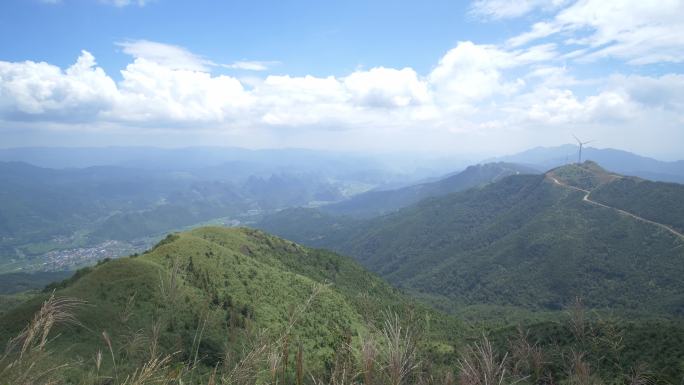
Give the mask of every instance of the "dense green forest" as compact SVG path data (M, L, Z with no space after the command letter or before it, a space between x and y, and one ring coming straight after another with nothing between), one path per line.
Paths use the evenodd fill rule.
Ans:
M485 384L493 376L506 383L542 384L555 383L627 383L642 381L678 383L684 374L684 328L681 323L661 318L626 320L591 312L577 299L549 318L512 326L493 323L469 323L419 304L351 260L327 251L310 249L256 230L209 227L169 236L146 253L116 260L106 260L77 272L73 277L53 284L0 317L0 332L8 348L0 360L0 375L10 384L219 384L310 384Z
M462 171L433 182L419 184L393 190L373 191L360 194L338 203L321 206L321 210L327 213L362 218L367 218L389 213L416 203L427 198L445 195L475 187L482 186L510 175L523 174L533 174L538 173L533 169L515 164L499 162L474 165L469 167Z
M262 228L305 244L333 249L356 258L363 264L395 284L446 309L485 305L509 306L534 310L558 310L576 296L581 296L589 307L622 311L676 315L684 312L681 279L684 273L682 239L654 225L634 219L610 208L602 207L583 201L585 192L554 183L551 175L578 188L602 190L624 188L634 200L646 193L632 192L619 176L607 172L589 161L581 167L572 165L553 170L544 175L515 175L483 187L426 200L392 214L365 221L327 215L310 210L289 210L265 219L261 224ZM682 194L671 190L682 186L658 183L644 185L653 195ZM661 199L654 203L660 212L679 212L681 208L676 199ZM670 224L671 217L654 213L649 217ZM620 205L620 200L610 204Z

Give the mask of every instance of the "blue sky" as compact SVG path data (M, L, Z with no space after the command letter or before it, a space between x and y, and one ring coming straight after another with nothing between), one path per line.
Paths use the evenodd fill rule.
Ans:
M279 61L273 72L294 75L344 75L360 67L386 66L399 68L409 66L426 73L447 50L468 36L477 37L483 42L497 42L509 31L523 32L525 24L514 21L503 23L482 23L474 18L465 16L469 10L467 2L441 1L422 3L410 1L151 1L142 6L109 6L97 1L75 1L63 0L53 4L39 1L11 0L2 5L0 44L3 48L3 59L11 61L42 60L64 67L70 65L82 49L86 49L98 58L98 63L108 72L114 73L129 62L129 57L116 49L115 42L131 40L147 40L182 46L218 62L227 63L242 60Z
M435 1L328 1L6 0L0 6L0 146L55 145L108 145L153 144L172 146L213 144L253 147L299 147L365 151L414 151L494 155L539 146L567 143L573 133L596 140L599 147L617 147L667 159L684 158L684 31L684 1L517 0Z

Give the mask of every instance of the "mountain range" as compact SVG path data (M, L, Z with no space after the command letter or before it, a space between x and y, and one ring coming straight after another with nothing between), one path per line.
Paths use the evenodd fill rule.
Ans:
M581 157L585 160L592 160L613 171L625 175L636 176L656 181L684 183L684 160L670 161L661 161L622 150L606 148L583 147ZM530 166L541 172L573 162L578 161L578 146L568 144L563 146L551 147L538 147L511 155L488 159L486 162L510 162Z
M684 314L684 289L679 278L684 274L684 240L683 231L684 185L648 181L606 171L592 161L555 168L540 175L512 175L484 186L428 199L390 214L370 219L357 219L333 215L310 209L289 209L266 218L259 224L261 228L304 244L328 248L353 257L394 284L452 310L484 305L539 310L560 310L576 297L581 297L591 308L614 309L625 312L679 315Z
M469 166L464 170L436 181L412 185L405 187L391 190L371 191L359 194L340 202L326 205L320 207L321 211L332 214L366 218L389 213L431 197L444 195L491 183L510 175L537 173L534 169L516 164L499 162Z

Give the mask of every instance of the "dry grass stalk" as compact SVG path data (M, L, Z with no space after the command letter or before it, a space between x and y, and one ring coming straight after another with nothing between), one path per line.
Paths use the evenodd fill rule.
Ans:
M459 383L463 385L502 385L506 381L507 371L506 367L508 359L507 354L500 358L496 354L491 343L485 335L481 341L467 346L457 361L457 365L459 370Z
M45 368L45 359L48 355L45 349L49 341L48 336L53 327L60 324L73 324L80 325L74 314L76 308L86 302L72 298L56 298L54 293L44 302L26 327L15 337L8 342L4 355L0 359L0 377L9 384L24 385L41 384L54 382L49 376L67 367L66 364Z
M573 385L596 385L598 384L593 375L589 363L584 360L584 353L581 352L571 351L570 364L571 366L568 378L568 382Z
M289 336L285 336L284 341L283 339L282 358L282 372L281 376L283 385L284 384L286 384L287 380L286 374L287 374L288 361L289 357Z
M646 369L643 365L639 365L631 370L629 374L626 379L626 385L651 385L657 382L647 373Z
M120 340L124 340L124 344L119 348L119 352L123 352L126 358L130 359L137 356L139 352L140 353L145 351L150 344L149 338L141 328L140 330L129 332L131 333L121 336L120 335Z
M162 295L169 304L174 304L179 290L180 282L181 269L180 262L180 258L174 258L173 263L166 279L165 280L160 270L160 291Z
M160 358L156 357L151 359L140 368L135 370L131 375L127 377L123 383L123 385L140 385L163 384L171 384L172 378L164 373L168 365L171 361L172 355L168 355Z
M149 357L156 357L158 349L159 338L161 334L162 322L158 318L153 325L151 330L151 334L148 339L149 343Z
M367 336L362 340L361 345L361 369L363 374L363 378L364 384L369 385L373 383L373 378L378 351L374 340L371 336Z
M114 352L112 343L110 338L107 332L103 330L102 335L102 336L110 352L114 369L115 374L115 378L116 378L118 383L118 370L117 366Z
M572 332L576 340L580 342L580 343L584 341L587 332L586 327L586 317L585 308L582 301L581 297L576 297L574 301L571 305L568 310L570 317L570 324Z
M272 385L276 385L278 383L277 378L278 380L278 369L280 365L282 358L281 353L277 350L273 350L269 352L267 360Z
M387 314L382 333L384 338L385 356L385 369L391 385L402 385L406 380L418 365L416 361L416 347L414 339L410 329L402 327L397 314Z
M225 374L221 378L221 382L225 384L245 385L249 384L250 385L256 382L259 372L260 367L271 346L261 335L256 342L252 344L252 348Z
M136 293L133 293L128 299L126 304L124 308L119 316L121 322L123 323L127 323L130 318L133 314L133 309L134 309Z
M343 385L353 383L354 379L360 374L355 371L354 358L353 349L351 345L351 334L347 331L344 336L344 340L335 350L334 362L332 370L330 374L330 384L335 385Z
M303 346L300 341L299 345L298 343L298 348L296 356L296 385L302 385L303 383L304 366L303 365Z
M539 381L544 373L546 362L544 353L539 345L530 343L528 332L518 327L518 334L514 340L510 342L510 357L512 362L511 369L511 374L518 377L527 376L531 377L534 382Z
M27 327L17 336L8 343L6 350L6 355L10 353L21 345L20 354L21 359L29 350L43 351L46 344L49 333L54 325L59 324L73 324L78 325L79 323L74 314L74 310L85 303L85 301L73 298L56 298L54 293L44 302Z

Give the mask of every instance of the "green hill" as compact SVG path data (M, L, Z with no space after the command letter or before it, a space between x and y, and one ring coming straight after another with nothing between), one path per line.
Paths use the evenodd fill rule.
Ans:
M316 226L310 224L316 213L305 212L289 221L284 217L269 218L261 224L263 228L277 234L285 234L298 242L329 248L355 257L363 264L395 284L454 311L466 311L469 306L507 306L535 310L559 310L577 296L581 296L589 307L647 314L684 314L684 286L680 277L684 276L684 239L660 226L635 218L617 210L633 210L650 220L672 227L678 227L684 192L684 186L664 183L639 182L606 172L594 163L588 162L580 166L570 165L555 169L544 175L514 175L482 188L426 200L392 214L366 221L341 220L318 216ZM591 190L590 199L600 200L606 207L582 200L587 193L581 190Z
M507 382L539 383L551 378L572 382L576 365L572 354L578 353L595 378L610 381L618 380L635 368L647 367L654 381L678 382L682 375L684 331L680 322L658 319L629 322L614 319L604 320L592 314L580 320L557 313L549 320L525 325L526 339L503 317L483 328L470 326L414 302L351 260L328 251L312 249L255 230L208 227L171 235L146 254L102 262L94 267L83 269L67 280L49 286L44 293L0 316L0 339L7 341L26 325L36 325L36 319L56 327L47 337L47 350L39 345L44 326L26 328L20 343L34 330L34 342L23 356L0 356L0 373L11 383L27 377L26 383L198 384L225 383L247 384L284 383L348 383L387 384L393 377L393 365L403 365L407 377L399 383L414 384L445 381L464 372L459 363L479 358L472 356L485 330L493 343L493 360L503 359ZM80 324L64 325L70 318L67 313L43 312L41 318L32 318L54 289L54 298L70 298L86 302L71 308ZM388 310L398 315L396 327L386 324ZM529 366L536 356L540 368ZM576 333L581 323L582 335Z
M450 348L442 343L456 338L462 329L455 320L422 306L415 305L395 289L351 260L327 251L310 249L256 230L206 227L169 236L152 250L139 256L106 261L78 272L74 277L48 288L56 291L55 296L81 299L87 303L77 309L76 317L83 326L60 327L53 347L72 359L93 357L98 350L107 350L102 337L103 330L116 341L114 347L118 360L129 363L145 346L131 346L135 340L148 341L157 329L159 350L166 353L183 352L176 359L187 361L195 354L208 368L229 355L240 356L243 345L261 331L270 339L276 339L286 334L293 347L300 343L309 370L321 369L332 364L337 348L370 333L382 321L386 311L396 312L403 318L413 317L420 323L430 322L428 345L448 352ZM0 334L5 341L26 326L48 293L15 308L0 318Z
M498 180L510 175L525 174L534 174L539 173L531 168L509 163L497 162L470 166L463 171L434 182L419 184L393 190L379 191L372 191L363 193L341 202L321 207L321 211L332 214L364 218L368 218L389 213L416 203L427 198L445 195L475 187L479 187Z

